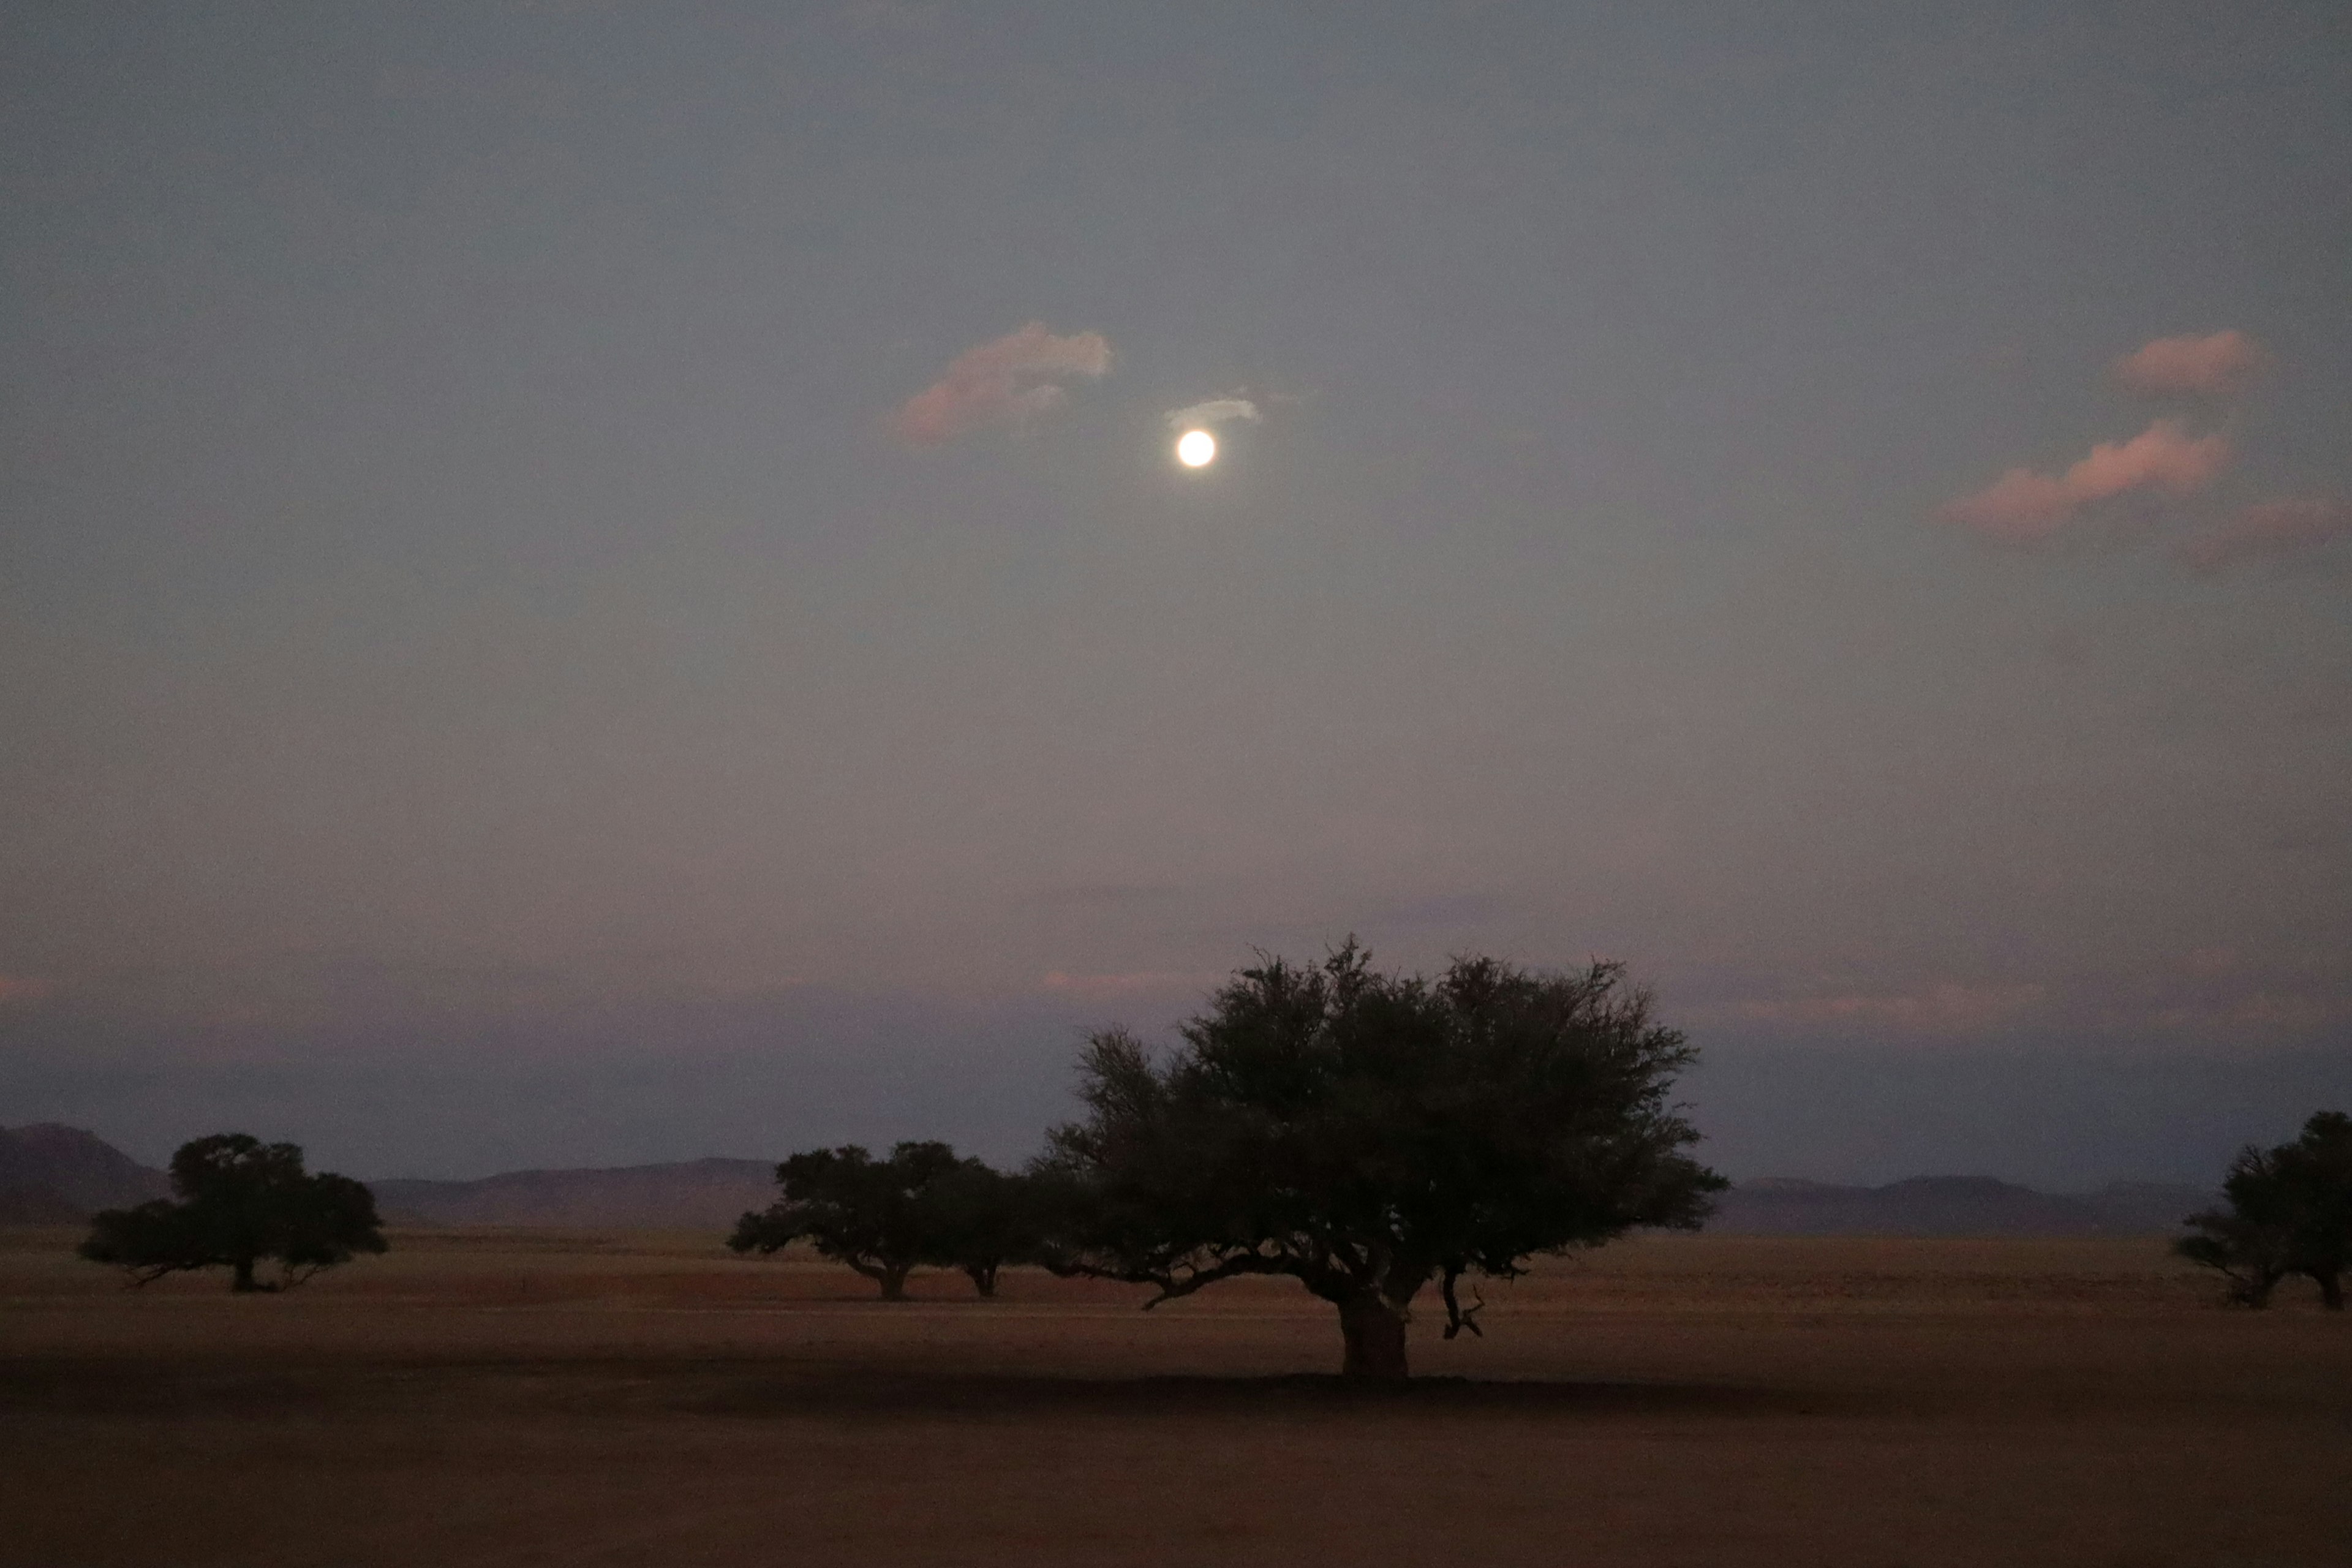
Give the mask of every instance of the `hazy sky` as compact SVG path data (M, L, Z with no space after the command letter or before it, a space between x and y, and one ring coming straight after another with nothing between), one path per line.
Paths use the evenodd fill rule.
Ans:
M1400 965L1475 948L1541 964L1622 957L1712 1058L1687 1087L1726 1169L1863 1179L1958 1168L2052 1182L2211 1174L2231 1147L2352 1099L2352 22L2343 5L922 5L632 6L589 4L0 8L0 1121L75 1121L150 1156L226 1125L298 1139L354 1174L452 1173L940 1134L1012 1158L1060 1113L1077 1030L1116 1019L1161 1027L1257 946L1309 957L1352 930ZM1230 397L1213 467L1176 467L1169 413Z

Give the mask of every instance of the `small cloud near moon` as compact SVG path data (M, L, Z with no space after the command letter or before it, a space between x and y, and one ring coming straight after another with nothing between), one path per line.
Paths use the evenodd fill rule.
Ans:
M1238 392L1209 399L1171 411L1166 416L1169 425L1181 429L1206 428L1229 420L1261 421L1262 416L1256 404Z

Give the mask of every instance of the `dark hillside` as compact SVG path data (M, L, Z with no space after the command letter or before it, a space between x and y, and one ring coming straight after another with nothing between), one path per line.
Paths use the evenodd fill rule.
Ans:
M165 1173L144 1165L89 1131L52 1122L0 1130L0 1214L26 1216L7 1218L5 1223L59 1223L76 1220L100 1209L121 1207L171 1194Z
M1764 1178L1739 1184L1720 1197L1707 1230L1724 1234L2050 1237L2165 1233L2176 1229L2187 1215L2215 1201L2212 1195L2191 1186L2147 1183L2117 1183L2090 1194L2056 1194L1980 1176L1920 1176L1877 1187L1836 1185L1786 1178Z

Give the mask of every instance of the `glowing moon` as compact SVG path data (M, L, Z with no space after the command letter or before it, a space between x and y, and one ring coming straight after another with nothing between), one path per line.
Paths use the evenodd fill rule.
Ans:
M1177 458L1185 467L1197 468L1212 462L1216 456L1217 445L1213 436L1208 430L1196 428L1185 432L1175 446Z

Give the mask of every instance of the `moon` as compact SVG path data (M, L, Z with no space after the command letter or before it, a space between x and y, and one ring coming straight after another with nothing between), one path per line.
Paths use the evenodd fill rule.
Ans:
M1217 450L1216 439L1208 430L1197 428L1183 432L1176 446L1176 457L1185 467L1196 468L1206 466L1214 459Z

